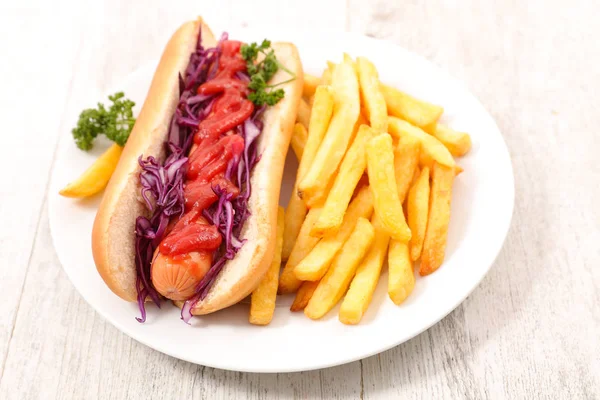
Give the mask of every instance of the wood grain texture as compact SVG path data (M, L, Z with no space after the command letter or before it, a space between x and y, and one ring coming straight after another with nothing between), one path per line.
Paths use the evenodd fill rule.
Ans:
M535 399L600 399L600 202L597 119L600 49L596 19L600 3L590 0L516 2L381 0L368 2L353 0L287 2L266 6L267 0L248 2L227 1L171 4L150 0L143 7L120 1L45 3L35 0L0 6L0 49L6 61L0 63L0 104L5 122L2 132L6 185L0 186L0 283L4 298L0 306L0 399L45 398L86 398L301 399L336 398ZM169 36L181 21L200 13L219 30L232 24L252 26L269 24L301 28L316 26L338 30L349 30L392 41L428 58L465 83L496 119L511 152L516 181L516 201L512 229L493 269L468 299L440 323L414 339L384 353L348 365L304 373L266 375L229 372L190 364L164 355L135 342L104 321L74 290L59 264L51 243L45 197L57 140L67 134L83 105L148 60L155 59Z

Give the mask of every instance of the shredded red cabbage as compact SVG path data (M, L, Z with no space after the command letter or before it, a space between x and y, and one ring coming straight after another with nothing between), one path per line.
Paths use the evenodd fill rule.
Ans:
M170 124L166 146L167 157L163 164L150 155L144 161L140 155L139 163L141 168L140 177L142 188L142 196L150 213L150 217L139 216L136 221L136 258L138 303L142 318L135 318L140 322L146 322L145 300L149 297L160 308L160 296L152 284L150 276L151 265L153 254L163 238L169 221L172 216L181 216L184 211L183 185L187 163L187 155L191 147L193 136L200 122L208 116L214 104L215 96L196 95L197 88L204 82L212 78L217 73L221 43L229 37L224 32L216 48L204 49L201 44L201 34L199 33L196 51L191 54L189 64L185 72L185 77L179 76L180 99ZM203 212L204 217L215 225L224 238L223 243L213 256L213 263L207 274L196 287L196 295L186 301L180 316L187 324L192 317L191 310L198 301L204 299L218 275L227 261L233 259L244 243L240 236L243 225L249 216L248 203L251 194L250 173L260 157L257 152L256 139L262 131L262 123L260 119L265 109L264 105L255 111L252 117L236 128L245 141L245 148L241 157L234 157L227 166L225 177L241 189L237 197L216 185L213 190L219 197L219 201ZM238 79L249 81L249 77L246 73L238 72Z

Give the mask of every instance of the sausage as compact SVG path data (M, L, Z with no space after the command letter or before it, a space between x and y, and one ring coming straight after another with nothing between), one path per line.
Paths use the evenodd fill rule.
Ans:
M155 288L161 295L172 300L186 300L195 294L195 288L208 271L212 262L212 252L204 251L196 251L184 254L172 256L163 255L158 248L155 253L155 257L151 269L151 278Z

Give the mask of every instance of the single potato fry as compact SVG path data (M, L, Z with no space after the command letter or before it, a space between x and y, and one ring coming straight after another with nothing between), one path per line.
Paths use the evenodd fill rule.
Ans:
M305 99L301 99L298 106L297 115L296 120L297 118L297 122L301 123L304 127L308 128L310 123L311 109L311 108Z
M378 217L374 214L371 220L375 233L373 243L359 266L342 303L339 314L339 320L345 324L358 324L362 318L370 303L378 282L387 251L389 240L389 236L379 223Z
M302 199L297 196L296 190L293 190L285 212L285 218L283 242L282 259L287 262L292 251L299 233L304 222L308 211L306 206Z
M291 146L295 154L299 163L302 157L307 138L308 134L306 128L300 123L295 123L293 134L291 138Z
M429 211L429 198L430 194L429 177L429 167L424 167L419 176L409 191L407 202L407 214L408 224L412 234L410 242L410 255L413 262L420 258L427 226L428 215Z
M333 114L334 104L334 95L332 86L318 86L315 92L315 98L310 117L310 121L308 127L308 135L304 154L306 158L299 166L297 181L305 175L311 166L317 154L328 129Z
M312 208L317 207L321 208L323 207L328 196L332 189L334 183L337 176L338 171L336 171L330 178L324 190L318 191L313 197L305 198L305 203L308 208ZM353 142L356 135L360 126L369 122L360 114L358 119L354 126L353 132L352 134L351 143Z
M334 91L335 110L327 131L313 162L305 176L300 181L298 187L301 199L310 198L325 190L327 184L337 169L349 145L355 123L358 119L360 110L360 103L357 77L353 67L344 62L336 66L332 79L332 84Z
M330 268L327 273L320 282L304 310L305 315L312 319L318 319L322 317L335 306L345 293L354 275L358 265L363 258L374 238L374 229L367 219L363 218L359 218L355 228L348 240L344 245L338 256L334 259Z
M282 207L279 207L278 212L277 224L276 243L275 252L269 269L257 288L252 292L249 317L249 323L256 325L268 325L271 321L274 313L281 262L281 252L283 243L284 211Z
M308 74L305 73L304 76L303 93L303 97L308 98L309 98L314 95L317 86L321 84L321 78Z
M332 75L335 68L336 64L330 61L327 61L327 67L323 72L321 78L322 84L325 85L331 85L332 81Z
M394 158L392 140L389 134L385 133L374 137L368 143L366 147L367 157L368 173L371 190L373 194L375 211L379 217L383 226L392 238L404 241L410 240L411 233L405 220L402 205L399 199L397 189L394 170Z
M450 152L454 156L458 157L463 156L471 150L471 139L468 133L458 132L443 124L438 123L433 134Z
M286 294L296 292L302 283L294 274L294 269L318 243L319 239L310 236L310 230L320 214L320 209L314 208L309 211L303 223L291 253L281 274L279 284L279 294Z
M372 128L376 131L380 133L388 131L387 105L381 89L381 85L377 71L373 63L364 57L358 57L356 63L360 86L361 96L364 102L366 112Z
M359 218L369 218L373 211L373 196L368 186L362 188L351 202L345 215L340 229L334 234L323 238L296 266L294 270L295 275L298 279L314 281L319 280L326 272L331 262L353 231Z
M315 93L315 99L311 114L306 144L298 168L295 186L293 190L286 210L284 240L282 255L283 260L288 260L291 253L307 212L307 204L299 197L297 187L299 181L304 175L311 165L327 130L333 111L334 104L333 89L329 86L318 86Z
M450 208L452 193L452 186L455 174L454 170L439 164L435 163L432 170L432 179L429 206L429 217L422 251L420 268L419 273L423 276L428 275L437 270L442 264L444 259L448 228L450 220Z
M305 308L315 291L320 281L304 281L298 290L295 298L290 308L291 312L301 311Z
M307 207L310 208L318 207L322 208L327 200L328 196L332 189L336 179L339 169L334 172L334 173L329 179L327 184L324 189L317 192L314 196L310 197L304 199ZM351 138L350 142L352 144L361 125L368 124L368 122L365 117L361 114L355 124L353 129Z
M446 166L453 168L456 164L453 157L445 146L433 136L403 120L393 117L389 117L389 133L399 139L406 136L411 136L421 141L421 145L420 160L421 164L426 165L431 167L434 161Z
M341 163L341 165L318 220L311 231L312 236L320 237L333 234L338 231L342 223L344 215L356 187L366 168L366 156L365 149L366 143L370 140L373 135L373 129L366 125L362 125L357 135Z
M397 191L400 202L403 203L405 199L414 175L414 172L418 165L421 145L418 139L408 136L401 138L394 152L394 169L396 180Z
M88 197L98 193L105 188L116 167L122 152L123 148L116 144L112 144L99 158L95 160L93 164L74 181L70 183L58 193L65 197L77 198Z
M381 89L387 105L387 111L389 115L405 120L429 133L433 133L437 122L443 112L443 108L415 98L392 87L385 85L381 85Z
M406 242L395 240L390 240L388 256L388 294L391 300L397 305L401 304L413 291L415 284L415 279L413 267L409 254L409 247Z

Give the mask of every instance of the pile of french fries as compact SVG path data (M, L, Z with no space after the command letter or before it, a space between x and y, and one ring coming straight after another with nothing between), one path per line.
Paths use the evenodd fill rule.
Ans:
M364 57L352 58L345 53L341 63L329 62L321 77L305 75L304 89L291 144L299 163L295 185L286 210L279 213L277 254L268 274L251 298L250 323L264 325L270 323L274 310L277 290L280 294L296 293L290 311L301 311L312 320L322 318L341 300L339 319L344 324L358 324L370 303L386 259L388 267L388 295L399 306L412 292L415 285L415 263L419 263L419 275L426 276L437 270L443 264L449 222L453 180L462 170L453 158L465 155L472 147L468 133L458 132L439 122L443 108L411 96L380 82L376 66ZM282 260L286 264L279 275Z

